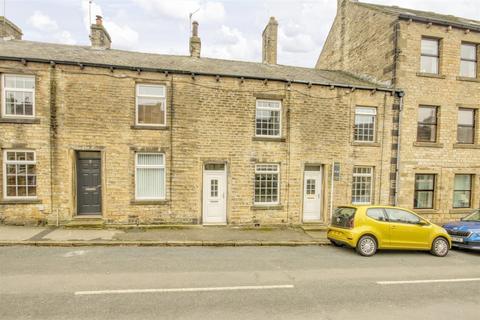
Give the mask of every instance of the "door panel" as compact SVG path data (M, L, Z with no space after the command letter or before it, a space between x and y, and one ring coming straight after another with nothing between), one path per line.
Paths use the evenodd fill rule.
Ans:
M391 227L389 222L387 222L387 218L383 208L371 208L366 211L367 219L367 223L375 233L377 237L379 248L386 248L391 246L390 235L391 231Z
M390 238L392 247L401 248L410 248L414 249L416 248L425 249L430 247L429 238L431 230L431 225L421 225L416 223L420 221L420 218L413 214L407 211L398 209L386 209L387 214L390 222Z
M306 170L304 174L304 187L303 220L304 222L317 221L321 221L322 190L322 171L318 166L319 170L314 171Z
M226 174L225 170L204 170L203 189L203 221L205 224L216 223L226 223Z
M77 159L77 215L94 214L101 214L101 159Z

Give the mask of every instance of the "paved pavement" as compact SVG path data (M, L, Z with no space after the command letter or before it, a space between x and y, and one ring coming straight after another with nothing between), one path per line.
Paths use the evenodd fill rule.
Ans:
M63 248L27 247L0 247L0 319L266 319L359 319L418 319L425 320L478 319L480 296L480 254L453 250L446 258L438 258L422 252L380 252L372 258L360 257L351 249L328 246L305 246L301 247L185 247L178 248L158 247L151 248L111 247Z
M204 227L200 226L182 227L142 228L120 229L74 229L35 227L0 226L0 245L15 245L66 246L73 245L77 246L106 245L156 245L160 246L173 245L179 246L224 245L235 246L258 245L291 245L324 244L328 242L325 236L325 232L313 231L306 232L299 228L265 228L255 229L228 227Z

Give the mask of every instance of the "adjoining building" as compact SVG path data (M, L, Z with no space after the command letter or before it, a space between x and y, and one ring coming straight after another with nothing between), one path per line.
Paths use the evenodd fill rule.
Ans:
M1 99L0 136L1 189L0 218L3 223L12 224L40 223L65 224L87 219L107 224L227 224L246 225L328 223L333 206L351 203L393 203L396 168L400 90L340 71L277 65L277 22L272 17L263 34L263 62L258 63L202 58L197 22L193 24L189 56L175 56L111 50L111 39L100 18L91 27L91 46L75 46L22 41L19 27L10 27L0 42Z
M356 0L338 0L337 15L316 67L345 71L371 81L383 83L404 90L405 96L400 114L399 151L398 158L399 178L396 186L398 205L412 209L435 221L456 220L479 205L480 168L477 161L480 156L479 131L478 127L480 102L480 75L478 67L478 58L480 51L480 22L452 16L423 11L363 3Z

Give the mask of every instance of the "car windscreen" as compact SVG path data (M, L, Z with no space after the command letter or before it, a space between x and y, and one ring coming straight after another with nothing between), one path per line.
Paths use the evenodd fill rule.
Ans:
M469 221L480 222L480 210L478 210L468 216L462 219L462 221Z
M347 228L351 228L353 225L353 220L356 212L356 208L346 207L340 207L336 209L335 210L332 217L332 225L338 227Z

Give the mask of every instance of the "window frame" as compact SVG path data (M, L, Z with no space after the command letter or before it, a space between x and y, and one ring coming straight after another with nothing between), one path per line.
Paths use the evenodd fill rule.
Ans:
M374 166L355 166L354 165L352 174L351 197L351 203L354 205L369 205L373 203L374 201L374 193L373 195L374 188L374 184L375 180L374 171L375 170ZM354 194L355 177L370 177L371 181L370 182L369 198L369 202L353 202ZM355 173L355 169L361 169L359 168L370 169L370 173L369 174L359 173ZM360 189L355 189L358 190L362 190Z
M375 143L377 139L377 115L378 117L377 108L375 107L357 106L355 107L354 126L354 136L353 138L354 142L359 143L364 143L366 144L371 143ZM373 117L373 135L372 140L357 140L356 136L357 116L368 116ZM357 111L360 109L364 109L362 110L369 109L374 111L374 113L373 114L369 113L362 113Z
M453 193L452 206L453 209L468 209L472 207L473 197L473 191L474 175L472 174L467 174L457 173L459 174L455 174L454 179ZM456 189L455 184L455 177L458 176L469 176L470 178L470 189L467 190L463 189ZM469 201L468 206L455 206L455 196L456 192L469 192Z
M458 109L457 120L457 144L460 144L471 145L476 143L476 126L477 110L474 108L465 108L461 107ZM459 139L458 135L459 131L459 128L471 128L472 130L472 142L460 142ZM463 111L461 110L467 111L471 111L472 113L472 119L473 124L471 125L467 125L461 124L459 123L459 119L460 111Z
M6 73L1 75L1 118L20 119L34 119L36 116L36 99L35 95L36 89L36 76L28 74L12 74ZM6 113L6 97L7 99L6 91L23 92L28 92L32 93L32 115L10 115ZM6 88L6 77L10 77L8 76L15 77L29 78L33 79L34 85L34 89L28 89Z
M432 37L424 36L421 37L420 54L420 72L423 73L427 74L440 75L440 58L441 52L440 54L441 47L440 43L441 39ZM422 58L425 57L436 58L436 66L437 72L431 73L433 72L426 72L422 71ZM423 48L422 43L424 40L431 41L435 41L437 44L437 55L432 54L424 53L422 49Z
M135 126L156 127L167 127L167 86L164 84L160 84L136 83L135 96ZM139 97L152 98L156 98L163 101L163 104L165 109L164 111L163 124L157 123L139 123ZM164 96L154 95L140 95L140 87L163 87L164 92Z
M3 152L3 199L8 200L33 200L38 199L38 179L37 155L35 150L27 149L4 149ZM16 165L19 164L23 164L27 166L30 165L34 165L36 173L35 174L35 180L36 196L8 196L7 191L7 164L12 164ZM26 152L33 153L34 160L26 160L22 161L14 160L8 160L6 155L10 152ZM28 184L28 178L26 182ZM15 186L18 187L17 183Z
M460 77L469 78L474 79L478 77L478 48L479 48L478 44L474 43L467 42L463 42L461 43L460 52L460 72L459 70ZM470 76L464 75L462 73L462 62L473 62L475 66L474 76ZM475 55L475 59L471 59L465 58L462 55L462 46L473 46L475 50L474 49Z
M283 107L282 100L264 99L256 99L255 118L255 137L264 138L281 138L282 136L282 124L283 118L282 113ZM279 131L277 135L261 135L257 134L257 113L259 109L264 110L274 111L278 111L279 113ZM279 103L278 104L278 108L266 107L259 107L259 102Z
M439 107L437 106L423 105L419 105L417 113L417 131L416 142L425 143L437 143L438 141L438 137L439 133L438 129L439 121ZM418 134L420 125L427 126L434 126L435 128L435 138L432 142L432 140L420 140ZM434 109L435 111L435 123L421 122L420 122L419 118L420 114L420 110L421 108L425 108Z
M257 163L256 165L255 163L254 184L254 205L257 206L270 206L279 205L280 203L280 191L281 185L280 168L280 164L276 163ZM256 193L256 188L257 174L276 174L277 176L277 190L276 194L277 198L277 201L273 202L257 202L256 199L257 194ZM259 171L258 168L260 166L266 166L264 165L271 166L275 166L277 170L273 171Z
M166 195L167 191L166 186L166 158L164 152L135 152L135 163L134 172L135 170L134 178L135 200L138 201L159 201L166 200ZM163 178L163 191L164 189L163 195L157 198L155 197L139 197L137 187L137 172L139 168L152 168L163 169L164 173ZM158 155L162 155L163 165L138 165L138 156L141 155L153 155L151 154Z
M414 176L414 203L413 208L422 210L424 209L429 210L433 210L435 207L437 183L437 174L431 173L416 173ZM416 198L417 200L417 192L431 192L432 194L432 206L430 207L417 207L416 202L417 204ZM433 189L417 189L417 176L419 175L429 175L433 176Z

